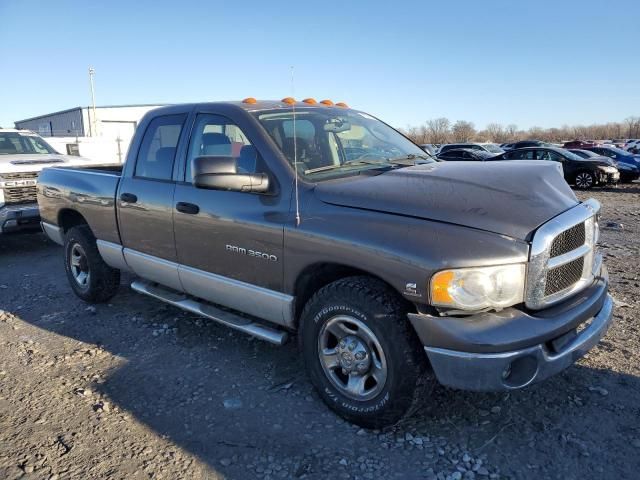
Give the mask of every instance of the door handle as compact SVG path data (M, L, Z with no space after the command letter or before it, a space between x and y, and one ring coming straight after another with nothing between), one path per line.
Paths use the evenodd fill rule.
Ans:
M122 202L131 203L136 203L138 199L136 195L135 194L127 193L123 193L120 195L120 199Z
M185 202L178 202L176 205L176 210L182 213L189 214L198 214L200 209L199 210L199 206L191 203Z

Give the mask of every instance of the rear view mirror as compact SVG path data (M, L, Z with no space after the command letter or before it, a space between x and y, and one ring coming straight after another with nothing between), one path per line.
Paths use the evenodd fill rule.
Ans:
M266 193L269 189L269 180L267 175L263 173L237 173L237 161L235 157L221 156L201 156L194 159L193 170L194 184L197 188L221 190L260 193Z
M351 126L350 122L344 118L331 118L324 124L323 129L326 132L338 133L350 130Z

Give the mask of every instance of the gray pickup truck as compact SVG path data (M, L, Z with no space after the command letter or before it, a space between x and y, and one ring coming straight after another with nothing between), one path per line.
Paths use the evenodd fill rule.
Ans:
M38 179L38 198L44 231L64 247L65 267L71 287L82 300L102 303L117 293L121 270L133 273L133 290L280 345L295 331L308 375L325 402L346 419L369 428L397 423L436 383L467 390L507 390L523 387L564 370L598 343L613 319L606 269L597 251L599 203L578 201L553 162L439 163L397 131L368 114L326 101L260 101L250 98L240 102L190 104L159 108L145 115L134 136L124 168L47 168Z

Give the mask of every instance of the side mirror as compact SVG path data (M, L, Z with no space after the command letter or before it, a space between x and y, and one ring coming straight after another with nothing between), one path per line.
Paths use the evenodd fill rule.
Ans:
M237 161L235 157L221 156L201 156L194 159L193 170L194 184L197 188L221 190L258 193L266 193L269 189L269 180L267 175L263 173L237 173Z

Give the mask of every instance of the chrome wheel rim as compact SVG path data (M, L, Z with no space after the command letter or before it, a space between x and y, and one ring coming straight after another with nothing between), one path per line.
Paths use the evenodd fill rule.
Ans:
M576 185L581 188L589 188L593 183L593 179L591 175L586 173L582 173L577 175L576 180Z
M318 352L319 360L325 374L332 384L344 395L354 400L361 401L366 401L376 397L383 389L386 382L388 369L385 354L375 334L361 321L351 316L341 315L330 318L323 326L318 337Z
M87 288L90 278L90 273L86 254L82 246L76 243L72 246L69 258L69 264L71 273L76 283L82 288Z

